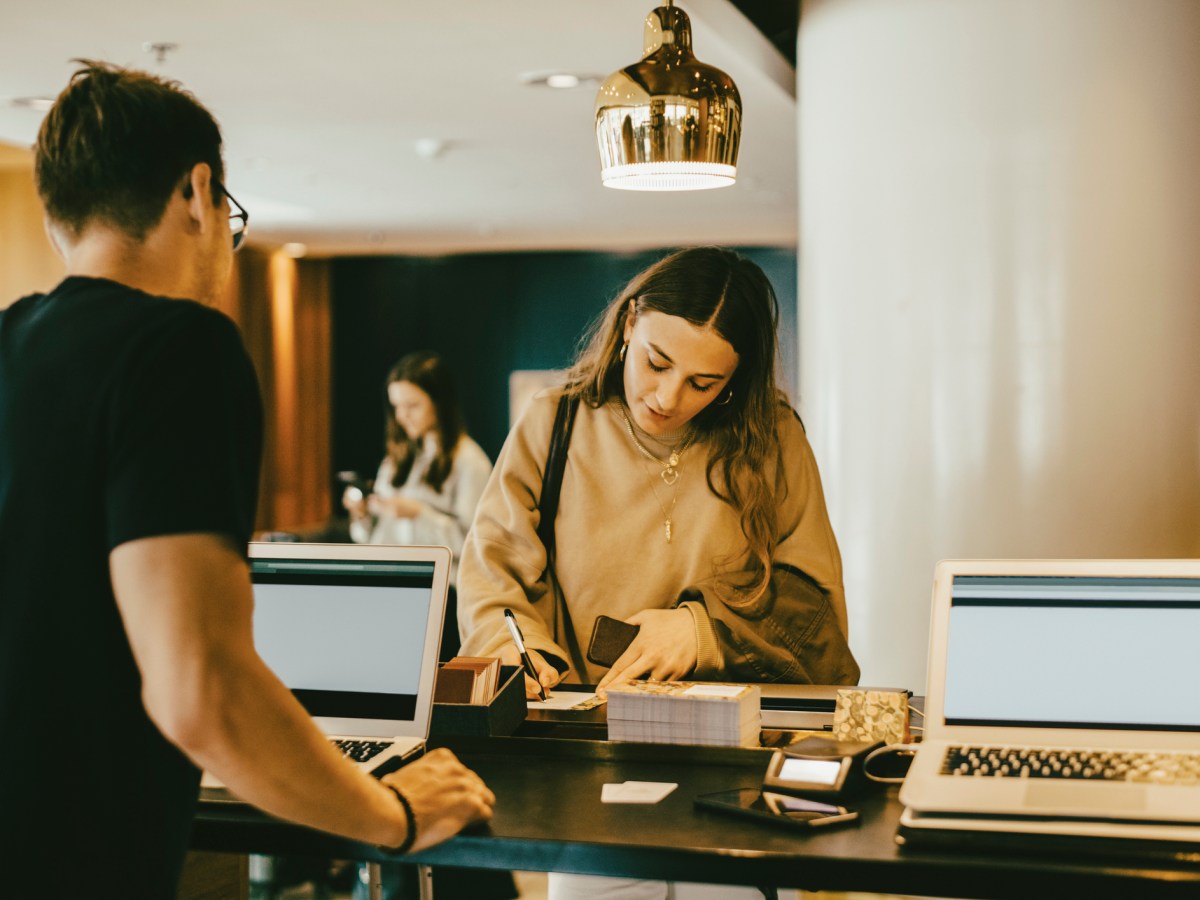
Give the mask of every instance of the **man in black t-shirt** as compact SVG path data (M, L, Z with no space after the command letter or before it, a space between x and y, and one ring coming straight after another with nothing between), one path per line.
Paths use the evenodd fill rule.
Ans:
M35 171L50 236L70 275L50 293L22 298L0 314L0 813L1 890L16 896L174 897L198 790L199 766L210 770L244 798L281 817L371 843L425 847L490 814L495 797L447 751L438 751L377 783L342 759L254 651L251 630L252 597L245 553L256 507L262 417L255 375L232 321L204 305L223 292L246 219L223 186L219 129L207 111L179 87L145 74L85 62L40 128Z

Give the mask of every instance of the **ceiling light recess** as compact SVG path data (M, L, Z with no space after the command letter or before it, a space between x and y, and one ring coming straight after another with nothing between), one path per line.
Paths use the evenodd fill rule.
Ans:
M522 73L518 77L518 81L524 85L534 87L547 87L560 90L571 90L589 83L599 83L602 79L595 74L554 70L539 70Z
M18 97L10 99L10 103L13 107L32 110L38 112L44 113L49 111L53 106L55 101L53 97L37 96L31 96L29 97Z
M696 59L692 51L691 25L687 14L667 0L645 18L643 59L612 74L602 83L596 98L596 134L602 167L601 178L605 187L629 190L661 191L710 189L734 184L741 126L741 101L736 85L727 74Z

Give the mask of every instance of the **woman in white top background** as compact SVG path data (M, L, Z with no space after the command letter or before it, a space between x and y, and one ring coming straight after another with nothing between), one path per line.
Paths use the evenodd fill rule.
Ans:
M442 644L442 659L457 653L456 590L458 560L477 505L493 466L482 448L467 435L459 406L454 378L446 362L434 351L418 351L405 356L392 367L386 379L386 454L379 468L370 494L349 486L343 494L343 504L350 514L350 535L355 542L372 544L445 545L453 551L451 587Z

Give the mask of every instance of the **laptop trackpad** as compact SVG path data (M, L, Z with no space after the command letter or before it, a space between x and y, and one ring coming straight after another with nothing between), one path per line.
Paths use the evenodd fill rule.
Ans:
M1145 808L1145 789L1139 785L1121 784L1103 784L1046 780L1031 780L1026 789L1025 796L1025 806L1109 812L1139 810Z

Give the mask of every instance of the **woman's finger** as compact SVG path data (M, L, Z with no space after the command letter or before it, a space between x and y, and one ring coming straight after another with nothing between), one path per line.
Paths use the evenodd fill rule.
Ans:
M613 683L632 680L637 678L649 671L649 667L645 658L632 644L613 665L597 687L597 692L600 693L602 689Z

